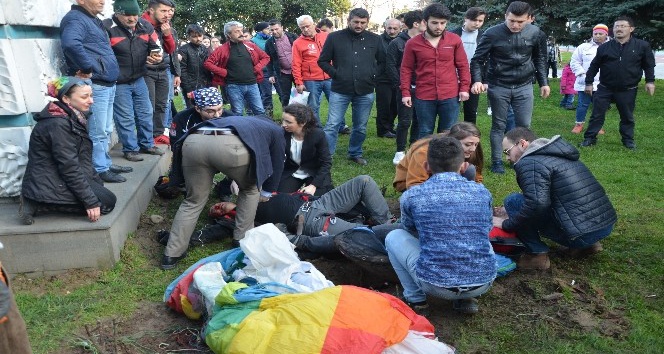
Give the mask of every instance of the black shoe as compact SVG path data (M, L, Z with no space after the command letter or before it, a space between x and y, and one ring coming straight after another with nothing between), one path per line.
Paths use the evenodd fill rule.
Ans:
M368 164L367 160L360 156L356 157L350 157L348 158L349 160L354 162L362 166L366 166Z
M165 152L161 150L155 146L151 147L146 149L144 148L139 149L139 152L143 154L158 155L163 155L164 153Z
M497 174L504 174L505 172L504 164L502 162L494 162L491 167L491 172Z
M201 230L197 230L193 232L189 242L190 246L203 246L208 245L211 243L220 241L228 237L228 236L232 237L232 229L226 228L224 226L217 224L209 224L204 226Z
M430 313L430 309L428 303L425 301L413 303L412 302L408 302L404 299L402 300L416 313L421 316L428 316Z
M138 152L131 151L133 152L125 152L123 155L126 160L133 162L137 162L145 160L143 158L139 156ZM118 173L120 172L117 172L112 171L110 172Z
M624 141L623 143L624 147L631 150L635 150L636 148L636 144L632 141Z
M37 209L37 204L33 201L22 196L20 198L19 217L25 225L32 225L34 222L34 218L33 218L36 213Z
M187 253L185 252L182 256L176 257L171 257L164 255L162 259L161 266L162 270L169 270L175 268L178 262L184 258L186 257Z
M240 246L240 241L236 239L232 239L231 244L231 248L239 248Z
M170 235L170 231L166 230L161 229L163 230L158 230L156 235L156 239L158 243L164 246L167 246Z
M109 170L98 174L100 175L99 176L104 182L113 183L118 183L125 182L126 178Z
M109 171L110 171L117 174L120 173L126 173L133 172L133 168L131 167L125 166L121 166L113 164L113 165L110 166Z
M388 132L384 134L379 137L386 138L396 138L396 134L395 134L391 132Z
M351 132L351 130L346 124L343 129L339 131L339 134L345 135L349 135Z
M597 141L596 139L585 138L579 145L581 147L587 147L591 146L596 145Z

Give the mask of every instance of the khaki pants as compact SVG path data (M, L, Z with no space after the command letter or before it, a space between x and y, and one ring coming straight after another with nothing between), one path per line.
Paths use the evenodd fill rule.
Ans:
M242 239L246 231L253 228L256 211L259 200L259 191L256 185L254 168L250 153L246 147L236 135L208 135L192 134L186 138L182 148L182 166L185 179L187 196L180 206L173 222L165 255L171 257L179 257L186 252L190 238L200 214L208 199L215 174L221 172L237 183L239 188L236 211L236 228L234 232L234 238L238 240Z

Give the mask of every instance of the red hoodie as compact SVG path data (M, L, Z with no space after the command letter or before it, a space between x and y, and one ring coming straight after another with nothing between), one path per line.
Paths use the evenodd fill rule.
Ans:
M173 36L173 31L169 36L164 36L160 26L157 25L147 11L143 13L142 18L146 20L151 23L159 37L163 49L167 54L171 55L175 52L176 44L175 40Z
M313 38L301 36L293 42L292 53L293 57L292 64L292 73L294 81L296 85L302 85L304 81L321 81L331 78L318 66L317 62L328 35L326 32L317 32Z

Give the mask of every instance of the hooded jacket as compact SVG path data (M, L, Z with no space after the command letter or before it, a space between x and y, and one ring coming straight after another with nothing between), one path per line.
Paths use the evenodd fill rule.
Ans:
M61 19L60 28L61 44L68 70L68 75L75 76L77 71L87 74L92 73L91 82L108 87L114 85L119 75L119 65L111 47L108 34L101 20L87 12L84 8L78 5L72 5L71 10Z
M177 59L170 57L176 52L177 44L174 38L177 38L177 34L174 28L171 28L171 33L167 37L163 33L160 26L155 23L147 10L141 17L153 26L163 50L162 53L163 58L161 62L157 64L148 64L147 67L151 70L163 70L170 68L176 76L180 76L180 72L179 64L176 65Z
M605 191L587 167L579 159L579 151L559 136L555 136L551 139L538 139L531 142L520 159L514 164L517 180L523 194L525 201L518 215L503 222L502 228L508 231L516 230L525 224L536 225L542 220L554 220L565 233L565 236L572 240L582 235L608 227L617 221L617 215Z
M200 88L209 87L211 84L212 75L208 70L204 68L204 63L209 56L210 52L202 44L198 45L187 43L179 48L178 53L182 56L182 60L180 61L181 75L181 87L186 93Z
M48 104L42 111L33 117L37 123L32 131L29 144L28 161L22 184L22 195L38 202L58 204L83 204L88 209L101 206L99 199L91 189L89 181L94 180L102 186L103 182L99 177L92 165L92 142L88 136L87 128L80 124L69 107L59 102L54 102Z
M570 66L576 77L574 88L577 91L584 91L586 82L586 73L592 61L596 55L598 47L601 45L591 39L590 41L579 45L574 51L571 57ZM593 91L597 90L597 85L599 82L599 75L595 75L593 82ZM611 39L607 38L607 42ZM607 43L605 42L601 44Z
M294 81L296 85L303 85L305 81L323 81L331 78L319 67L317 62L328 35L328 32L317 32L313 38L301 36L293 42L293 50L292 73Z

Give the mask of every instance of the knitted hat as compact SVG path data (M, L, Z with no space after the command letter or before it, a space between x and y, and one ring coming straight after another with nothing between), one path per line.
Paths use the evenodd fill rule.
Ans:
M269 26L268 22L260 22L255 25L254 30L256 32L260 32L269 27Z
M189 93L189 98L191 98L197 107L206 107L215 106L223 104L222 96L218 89L211 87L206 88L201 88Z
M75 77L68 76L64 76L47 83L47 92L50 97L56 98L61 101L63 96L69 92L73 86L77 86L88 85L85 81L79 78Z
M139 6L136 0L114 0L113 6L114 12L122 15L126 15L130 16L139 15L141 11Z
M597 25L593 27L593 33L597 32L595 31L602 32L603 32L608 35L608 26L604 24L597 24Z

